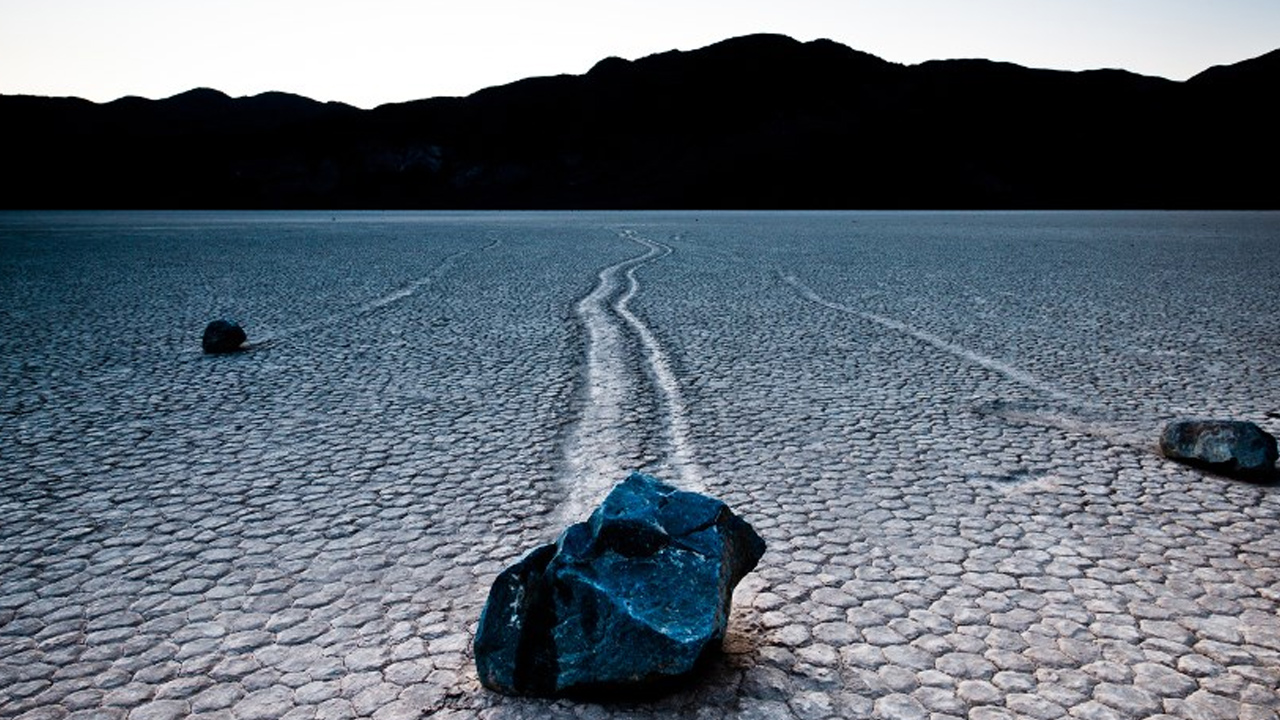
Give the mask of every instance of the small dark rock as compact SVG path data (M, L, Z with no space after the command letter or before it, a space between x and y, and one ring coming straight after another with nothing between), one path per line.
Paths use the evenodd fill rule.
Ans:
M229 353L241 350L243 344L247 339L247 335L241 326L234 321L222 320L216 320L208 324L204 331L202 341L202 348L205 353L214 354Z
M1168 424L1162 434L1160 444L1162 453L1169 458L1225 474L1264 475L1273 473L1278 456L1276 439L1252 422L1225 420L1178 420Z
M547 696L621 691L629 694L658 687L688 675L709 652L719 649L727 626L733 587L756 565L764 550L764 541L722 502L700 494L681 491L645 474L633 473L615 488L587 522L570 525L555 543L539 547L497 576L482 614L474 645L476 666L483 685L503 693Z

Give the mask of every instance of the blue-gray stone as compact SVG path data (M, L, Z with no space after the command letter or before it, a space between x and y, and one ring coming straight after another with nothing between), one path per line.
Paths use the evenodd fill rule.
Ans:
M1252 422L1225 420L1180 420L1168 423L1161 436L1161 450L1166 457L1228 474L1269 474L1274 472L1278 455L1276 439Z
M483 685L499 692L540 696L643 689L688 675L705 655L719 648L727 627L733 588L756 565L764 550L764 540L720 500L677 489L647 475L634 472L611 492L586 522L568 526L555 543L541 546L499 575L491 589L474 643L476 667Z
M213 354L229 353L241 350L243 344L247 339L247 335L241 326L233 321L219 319L209 323L205 328L202 338L202 348L204 353Z

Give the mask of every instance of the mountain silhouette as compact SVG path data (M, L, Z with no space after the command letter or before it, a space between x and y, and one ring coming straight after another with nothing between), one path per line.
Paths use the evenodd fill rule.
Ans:
M983 60L943 60L905 67L827 40L802 43L779 35L752 35L694 50L665 52L633 61L605 58L583 75L531 78L459 98L436 98L363 110L279 92L235 99L215 90L199 89L157 101L131 97L101 104L70 98L0 96L5 208L1274 208L1280 204L1274 173L1280 154L1267 100L1280 82L1280 50L1177 82L1118 70L1051 71Z

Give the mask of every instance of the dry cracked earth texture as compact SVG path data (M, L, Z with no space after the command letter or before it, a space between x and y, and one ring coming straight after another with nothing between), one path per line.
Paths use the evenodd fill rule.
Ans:
M1242 418L1280 432L1280 219L1273 214L1076 213L596 214L10 214L0 225L0 717L11 718L807 718L1277 718L1280 703L1280 487L1215 476L1159 458L1153 446L1163 421L1183 415ZM724 653L690 686L645 702L608 703L504 697L480 687L469 647L490 583L499 571L582 515L632 467L724 499L768 541L762 564L739 585ZM227 315L245 324L252 348L234 356L202 356L198 342L204 322Z

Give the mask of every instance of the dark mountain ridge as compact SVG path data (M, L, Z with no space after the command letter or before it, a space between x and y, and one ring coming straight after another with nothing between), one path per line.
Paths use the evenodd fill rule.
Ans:
M20 208L1275 208L1280 205L1274 174L1280 148L1264 105L1280 79L1280 51L1202 73L1182 83L1117 70L1050 71L982 60L949 60L904 67L826 40L803 43L782 36L758 35L724 41L695 51L662 53L633 61L607 57L583 75L531 78L459 98L435 98L362 110L281 93L234 99L214 90L198 89L156 102L132 97L98 105L81 99L0 96L6 132L0 142L6 191L1 207Z

